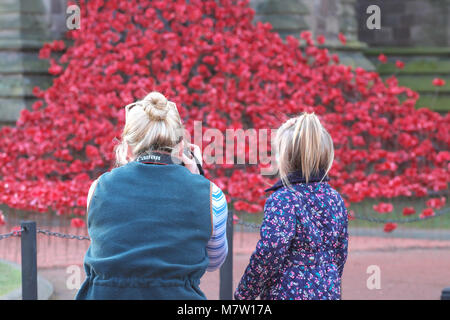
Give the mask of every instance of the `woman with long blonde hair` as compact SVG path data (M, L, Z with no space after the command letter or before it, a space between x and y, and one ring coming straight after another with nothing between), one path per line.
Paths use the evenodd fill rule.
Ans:
M334 154L333 143L331 137L314 114L303 113L301 116L288 120L278 129L276 139L276 149L280 180L268 190L273 192L267 200L264 211L265 215L260 231L261 237L235 293L235 299L254 299L258 296L262 299L341 299L341 279L347 255L348 234L347 229L348 218L343 199L328 183L328 173L332 165Z
M227 206L223 193L216 185L201 175L201 154L199 148L186 142L182 123L175 104L158 92L152 92L141 100L126 106L126 120L121 142L116 148L116 168L102 174L91 186L88 196L88 227L91 243L84 260L86 278L75 299L206 299L199 287L200 279L205 272L216 270L223 262L227 254L226 230Z

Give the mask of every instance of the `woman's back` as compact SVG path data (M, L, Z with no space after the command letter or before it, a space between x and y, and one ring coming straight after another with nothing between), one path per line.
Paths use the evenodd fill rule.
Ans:
M265 206L265 215L261 229L261 238L234 296L239 299L254 299L258 293L262 299L339 299L341 293L340 288L342 272L347 255L347 213L342 199L338 193L325 182L319 183L303 183L291 185L292 189L285 187L278 188L268 199Z
M77 295L77 299L204 299L205 297L198 287L200 279L208 265L206 247L211 235L211 183L202 176L193 174L180 165L152 165L133 161L104 174L99 179L89 208L88 223L91 240L91 245L85 257L85 269L88 277Z
M296 237L292 243L292 250L301 250L314 252L330 250L336 250L342 244L342 240L346 238L347 228L347 212L342 197L327 183L312 183L308 184L298 184L292 186L295 192L286 189L278 191L289 197L293 197L293 202L296 208L295 212L297 218Z
M285 269L279 274L281 282L288 287L296 283L295 289L281 290L282 294L287 294L283 299L339 299L341 294L341 279L343 268L347 255L347 212L341 196L327 183L294 184L291 190L284 188L278 191L273 196L274 201L279 201L294 207L293 212L295 216L295 231L285 263ZM277 297L279 291L267 292L269 298Z

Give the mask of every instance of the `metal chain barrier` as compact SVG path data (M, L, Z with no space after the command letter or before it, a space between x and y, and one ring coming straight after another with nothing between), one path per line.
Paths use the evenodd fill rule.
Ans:
M65 239L85 240L89 240L91 239L87 236L75 235L61 233L57 232L53 232L49 230L47 230L37 229L37 233L40 233L48 236L52 236Z
M37 229L36 232L47 236L51 236L66 239L85 240L89 240L91 239L87 236L78 235L66 234L58 232L53 232L49 230L47 230ZM0 234L0 240L1 240L16 236L18 237L21 236L21 232L26 230L24 230L23 228L19 230L15 230L11 232L3 234Z
M252 229L260 229L261 225L260 224L252 223L242 221L238 220L240 221L235 222L235 224L241 226L246 227Z
M353 216L354 219L364 220L366 221L378 223L409 223L422 221L437 217L442 216L450 212L450 207L437 212L434 215L422 217L416 216L408 218L396 219L382 219L373 217L358 215Z
M0 240L1 240L16 236L18 237L20 236L22 231L24 231L24 229L22 228L19 230L15 230L11 232L4 234L0 234Z
M424 217L416 216L407 218L395 219L384 219L375 217L371 217L362 215L358 215L352 216L352 219L357 220L362 220L377 223L409 223L422 221L438 217L450 213L450 207L437 212L433 215ZM252 229L258 229L262 226L260 224L252 223L247 222L238 220L234 224Z
M416 216L408 218L394 219L384 219L375 217L371 217L362 215L358 215L352 216L353 219L358 220L362 220L377 223L410 223L422 221L442 216L450 212L450 207L438 212L431 216L427 216L423 217ZM37 229L37 233L43 234L47 236L51 236L65 239L82 240L90 240L89 236L76 235L68 234L47 230ZM247 222L239 220L235 220L233 224L237 225L254 230L259 230L262 224ZM0 240L1 240L16 236L20 236L22 230L17 230L4 234L0 234Z

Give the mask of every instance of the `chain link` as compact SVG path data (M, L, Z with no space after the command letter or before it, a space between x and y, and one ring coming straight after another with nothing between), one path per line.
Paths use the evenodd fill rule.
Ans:
M22 227L20 230L16 230L5 234L0 234L0 240L6 239L11 237L18 236L16 237L20 236L21 232L25 230Z
M67 234L56 232L55 232L48 230L37 229L37 233L40 233L48 236L52 236L65 239L87 240L91 240L90 239L88 236L76 235Z

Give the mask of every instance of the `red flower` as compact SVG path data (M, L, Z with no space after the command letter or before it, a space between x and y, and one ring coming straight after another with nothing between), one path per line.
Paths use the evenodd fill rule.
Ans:
M404 67L404 62L397 60L396 63L396 67L399 69L403 69Z
M340 62L340 59L338 55L336 54L332 54L331 57L333 61L337 64Z
M53 43L50 44L53 50L56 51L61 51L65 49L65 45L64 41L60 40L54 40Z
M382 54L381 53L378 57L378 60L382 63L386 63L388 59L387 59L386 55Z
M443 86L446 84L445 80L444 80L440 78L435 78L432 82L433 85L438 87Z
M52 58L50 61L50 66L48 70L49 73L53 75L57 75L61 73L62 73L63 69L60 65L56 64L56 63Z
M447 161L450 161L450 152L446 151L440 151L436 156L436 161L440 163Z
M99 156L99 152L97 148L92 145L87 145L86 148L86 154L90 159L95 158Z
M33 95L37 97L38 98L43 98L45 93L44 91L41 91L39 87L33 87L32 91Z
M308 41L311 40L312 35L311 31L307 30L306 31L302 31L300 34L300 38Z
M385 203L381 202L377 205L373 205L373 209L378 212L384 214L382 213L387 213L392 212L393 208L393 205L389 203Z
M249 209L249 204L243 201L236 201L233 206L236 211L248 211Z
M440 197L442 198L432 198L427 201L426 204L428 207L436 209L440 209L440 208L444 207L444 206L446 202L446 198L444 197Z
M234 214L233 215L233 224L237 224L239 221L240 220L238 216Z
M216 62L216 60L214 56L205 56L203 59L203 61L205 64L214 65Z
M346 45L346 38L344 34L340 33L339 32L338 37L340 41L343 45Z
M431 208L427 208L425 209L424 209L419 217L422 219L426 217L434 216L435 214L433 209Z
M318 37L317 35L317 43L320 44L324 44L326 39L325 38L323 35L319 35Z
M365 144L364 138L361 136L353 136L352 139L354 145L357 146L364 146Z
M415 210L413 207L404 207L403 210L403 215L406 216L412 215L415 214L416 211Z
M85 221L83 219L79 218L74 218L72 219L71 220L71 226L75 228L80 228L85 227Z
M389 223L391 222L384 224L384 232L391 232L397 228L397 223Z
M7 224L6 223L5 218L3 214L2 210L0 210L0 226L3 225Z

